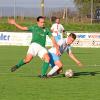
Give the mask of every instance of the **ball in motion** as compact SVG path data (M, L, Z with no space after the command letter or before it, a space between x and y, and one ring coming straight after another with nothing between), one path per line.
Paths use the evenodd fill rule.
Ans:
M65 77L72 78L74 75L74 73L72 69L68 69L67 71L66 69L65 76Z

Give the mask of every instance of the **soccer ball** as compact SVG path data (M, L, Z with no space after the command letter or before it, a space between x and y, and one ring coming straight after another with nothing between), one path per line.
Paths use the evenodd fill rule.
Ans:
M74 76L74 73L72 69L68 69L67 71L66 69L65 76L66 77L70 78Z

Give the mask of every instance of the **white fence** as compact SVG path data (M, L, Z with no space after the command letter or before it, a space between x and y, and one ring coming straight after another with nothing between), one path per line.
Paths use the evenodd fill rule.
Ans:
M28 46L31 42L32 34L31 33L17 32L0 32L0 45L10 45L23 46ZM47 39L46 46L51 46L52 44L52 43L49 37L47 35L46 41Z
M73 44L74 47L100 47L100 33L74 33L78 36L77 37L74 43Z
M0 32L0 45L9 45L24 46L28 46L30 44L32 35L31 33L17 32ZM100 47L100 33L74 33L78 36L77 37L76 39L72 45L74 47ZM46 46L51 46L52 44L52 43L49 37L47 36L46 42Z
M20 32L22 33L18 32L0 32L0 45L11 45L24 46L28 46L29 45L31 41L30 42L31 38L31 33L26 33Z

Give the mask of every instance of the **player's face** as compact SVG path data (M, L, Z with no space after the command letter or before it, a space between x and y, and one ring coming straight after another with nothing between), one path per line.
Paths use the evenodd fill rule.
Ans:
M60 23L60 19L56 19L56 23L60 24L58 23Z
M73 43L74 41L74 39L73 38L69 36L67 39L67 44L69 44L69 45Z
M38 22L37 23L39 27L44 27L45 22L43 18L40 18Z

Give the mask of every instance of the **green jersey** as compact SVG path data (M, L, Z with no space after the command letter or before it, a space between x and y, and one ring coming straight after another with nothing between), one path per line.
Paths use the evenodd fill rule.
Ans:
M49 29L47 28L43 28L39 27L37 24L29 27L28 28L28 29L31 33L32 31L32 38L31 43L34 42L38 43L39 44L44 47L45 47L46 39L46 35L51 36L52 36L52 35Z

